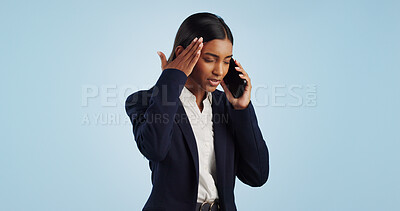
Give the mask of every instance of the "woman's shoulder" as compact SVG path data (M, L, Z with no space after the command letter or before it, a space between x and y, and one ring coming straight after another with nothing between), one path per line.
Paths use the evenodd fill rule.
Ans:
M125 106L126 108L134 106L147 106L152 95L152 94L154 87L153 85L153 87L147 90L139 90L133 93L128 96L125 102Z

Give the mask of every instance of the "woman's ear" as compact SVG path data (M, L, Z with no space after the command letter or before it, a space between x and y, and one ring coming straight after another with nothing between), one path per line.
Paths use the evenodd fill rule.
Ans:
M179 56L177 55L179 55L183 52L184 48L183 47L179 45L179 46L176 47L175 52L175 58Z

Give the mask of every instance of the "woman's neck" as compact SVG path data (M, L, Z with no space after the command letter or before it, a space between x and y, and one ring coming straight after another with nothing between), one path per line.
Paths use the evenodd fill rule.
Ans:
M206 96L206 91L202 89L201 88L201 87L196 84L193 84L188 80L185 85L186 88L194 95L195 95L196 99L196 103L201 111L203 110L203 103L202 103Z

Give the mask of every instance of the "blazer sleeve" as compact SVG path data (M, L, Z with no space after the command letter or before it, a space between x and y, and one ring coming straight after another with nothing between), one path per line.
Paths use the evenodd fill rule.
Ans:
M161 161L166 157L171 143L172 132L174 119L178 108L179 97L187 78L186 74L179 70L170 68L163 71L155 85L152 89L150 93L140 91L133 94L128 97L125 103L125 110L130 119L133 126L133 133L139 150L148 160L155 161Z
M246 109L240 110L235 110L229 102L228 109L229 115L231 119L231 125L235 139L236 151L237 156L236 159L237 164L236 175L241 181L253 187L259 187L266 183L269 173L269 152L259 127L253 105L252 106L251 100L249 105Z

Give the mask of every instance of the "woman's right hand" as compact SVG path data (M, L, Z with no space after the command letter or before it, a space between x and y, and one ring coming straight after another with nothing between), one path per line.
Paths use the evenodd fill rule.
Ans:
M192 71L200 56L201 50L203 46L203 39L201 36L199 39L196 37L187 48L180 52L178 49L176 53L177 55L175 59L169 63L168 63L166 58L164 54L162 52L158 51L157 53L160 57L161 61L162 70L166 69L171 68L177 69L182 71L188 76L190 75Z

